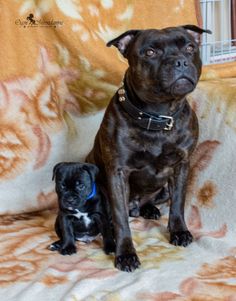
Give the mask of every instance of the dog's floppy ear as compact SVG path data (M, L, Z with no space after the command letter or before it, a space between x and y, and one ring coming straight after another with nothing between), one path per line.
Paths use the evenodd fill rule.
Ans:
M126 51L130 43L139 32L141 32L141 30L130 30L125 32L116 38L112 40L107 43L107 47L113 46L117 47L119 51L123 54L124 57L126 57Z
M199 27L195 25L187 24L188 25L184 25L181 27L188 31L188 33L192 35L197 44L200 44L200 38L201 34L205 32L205 33L212 34L212 32L210 30L206 29L206 30Z
M53 173L52 180L54 180L57 172L58 172L59 168L65 164L64 162L59 162L61 163L56 164L53 169Z
M98 175L99 170L97 166L93 164L87 163L85 163L82 168L88 172L89 173L91 178L94 183L95 181L97 173Z

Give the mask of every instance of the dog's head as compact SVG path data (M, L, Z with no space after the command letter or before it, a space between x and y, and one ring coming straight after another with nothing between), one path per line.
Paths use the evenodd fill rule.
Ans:
M73 210L82 208L85 204L88 198L92 191L96 176L98 172L98 169L96 165L86 163L82 163L62 162L54 166L53 173L53 181L55 178L56 184L56 191L58 195L59 207L62 210Z
M152 29L146 30L129 30L118 37L107 43L107 46L113 46L117 47L124 57L128 59L129 65L127 73L130 84L140 99L149 102L157 99L165 101L183 97L194 89L200 76L202 63L199 54L200 35L204 32L211 33L209 30L204 30L194 25L185 25L183 26L165 28L161 30Z

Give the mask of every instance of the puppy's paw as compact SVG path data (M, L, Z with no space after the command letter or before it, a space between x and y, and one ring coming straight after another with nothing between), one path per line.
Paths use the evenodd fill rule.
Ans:
M59 251L61 247L61 241L59 240L55 242L48 246L48 249L52 251Z
M140 262L138 257L134 252L133 254L129 254L116 256L115 261L115 267L120 270L123 271L128 272L132 272L140 266Z
M60 251L59 249L60 254L65 255L71 255L76 253L77 251L76 246L72 244L68 245L64 247L61 247Z
M115 253L116 248L116 244L115 244L114 240L110 239L108 240L104 240L104 251L106 255L107 253L107 255L111 253Z
M141 216L146 219L152 219L157 220L159 219L161 215L159 209L154 206L155 205L149 204L147 204L143 206L140 209L140 216Z
M193 238L192 234L188 231L176 231L178 232L174 232L170 233L170 243L176 246L181 246L185 247L189 245L193 240Z

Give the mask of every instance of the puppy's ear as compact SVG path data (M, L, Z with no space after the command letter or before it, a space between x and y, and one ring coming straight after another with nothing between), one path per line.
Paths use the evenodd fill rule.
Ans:
M98 175L99 170L97 166L93 164L87 163L85 163L82 168L88 172L89 173L91 178L94 183L95 181L97 173Z
M126 57L126 55L127 49L131 42L138 33L142 31L140 30L131 30L127 31L116 38L112 40L107 43L107 47L113 46L117 47L120 52L121 52L124 57Z
M62 162L57 164L56 164L53 169L53 171L52 182L55 178L56 174L60 168L62 166L66 163Z
M206 30L199 27L195 25L193 25L187 24L189 25L185 25L181 27L185 29L185 31L186 29L188 33L192 35L197 44L200 44L201 39L200 38L201 34L205 32L205 33L212 34L212 33L210 30L206 29Z

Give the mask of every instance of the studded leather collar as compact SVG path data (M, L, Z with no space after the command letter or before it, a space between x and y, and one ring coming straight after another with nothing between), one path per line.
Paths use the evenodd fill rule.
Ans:
M183 110L186 104L186 102L184 102L182 106L172 115L171 116L163 115L152 115L146 112L139 109L129 101L124 86L122 86L118 91L118 98L119 102L122 107L136 122L139 126L147 130L151 130L155 131L158 130L162 130L169 131L173 129L175 121Z

